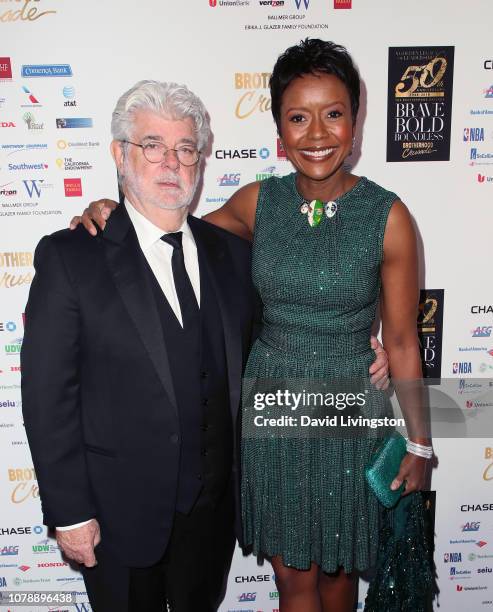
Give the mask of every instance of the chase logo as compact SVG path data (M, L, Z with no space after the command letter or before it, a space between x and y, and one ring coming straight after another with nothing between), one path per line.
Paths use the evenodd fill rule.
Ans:
M260 158L265 159L266 159L269 157L270 153L269 149L265 147L263 147L259 149L259 154Z
M21 76L25 78L54 77L69 77L73 76L71 66L67 64L55 64L49 65L22 65L21 72Z

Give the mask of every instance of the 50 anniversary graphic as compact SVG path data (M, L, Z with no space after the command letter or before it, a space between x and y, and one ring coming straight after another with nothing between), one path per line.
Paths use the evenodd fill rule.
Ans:
M454 47L450 46L440 47L389 47L388 89L387 156L387 162L408 161L448 161L450 157L450 139L453 81Z

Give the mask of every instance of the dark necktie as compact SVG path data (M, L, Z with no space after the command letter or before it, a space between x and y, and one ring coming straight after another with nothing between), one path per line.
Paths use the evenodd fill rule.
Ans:
M198 323L199 313L199 309L196 297L189 277L185 267L184 257L182 245L182 232L176 232L163 235L160 239L169 244L173 247L172 262L172 269L175 286L179 302L184 329L190 329L190 327Z

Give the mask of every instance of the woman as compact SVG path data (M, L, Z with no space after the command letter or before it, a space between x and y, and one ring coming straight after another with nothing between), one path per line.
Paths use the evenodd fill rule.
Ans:
M417 299L417 261L415 236L409 212L396 195L363 178L347 173L343 163L352 153L360 90L359 75L344 47L310 38L288 49L276 62L270 82L273 115L283 147L296 172L287 176L245 185L223 207L204 218L253 242L253 278L264 304L263 328L248 361L246 377L255 386L260 380L365 378L372 360L369 335L379 300L383 337L393 379L414 380L422 377L416 327ZM275 571L282 612L352 611L356 595L357 573L376 564L379 504L364 481L364 468L375 445L368 438L332 439L325 437L269 436L261 438L245 434L242 447L242 492L245 539L255 554L269 558ZM414 437L391 488L397 488L406 481L405 495L424 487L426 460L430 447L427 437ZM411 404L419 399L411 393L411 397L399 397L406 417L412 418ZM375 408L385 405L376 397Z

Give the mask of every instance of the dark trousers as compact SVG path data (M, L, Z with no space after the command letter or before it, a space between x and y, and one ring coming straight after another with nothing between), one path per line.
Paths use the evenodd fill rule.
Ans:
M101 543L96 549L97 567L82 569L89 600L94 612L166 612L166 602L172 612L215 612L224 596L226 581L234 549L234 505L233 496L229 491L216 506L202 493L188 516L176 513L169 543L161 560L154 566L142 568L132 568L121 566L104 547L104 534Z

